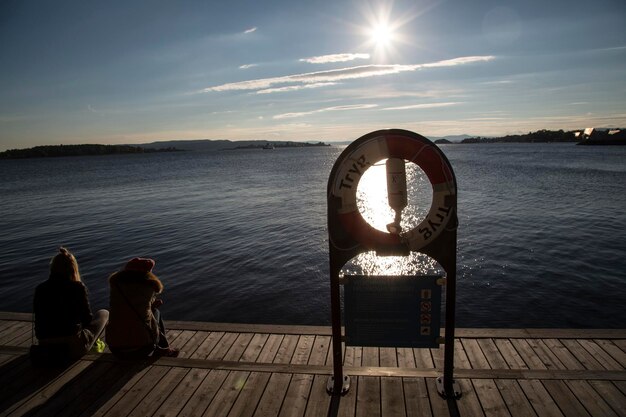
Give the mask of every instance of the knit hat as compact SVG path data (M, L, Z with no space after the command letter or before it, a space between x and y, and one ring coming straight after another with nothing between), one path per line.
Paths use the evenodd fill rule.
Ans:
M155 261L151 259L147 258L140 258L136 257L127 262L123 270L132 271L136 271L143 272L147 273L152 271L152 269L155 265Z

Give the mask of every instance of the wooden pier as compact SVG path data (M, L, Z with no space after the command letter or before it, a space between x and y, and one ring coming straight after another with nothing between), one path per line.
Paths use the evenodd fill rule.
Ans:
M451 416L457 408L460 416L592 416L605 417L626 415L626 330L506 329L456 329L455 375L464 395L453 405L438 396L434 380L442 373L443 349L373 348L346 347L344 357L345 373L351 376L352 386L347 396L332 398L326 392L327 379L332 373L331 328L327 327L231 324L171 321L166 323L172 345L182 350L180 357L130 362L118 360L109 353L89 354L64 369L36 369L31 366L28 355L32 332L30 314L0 313L0 416L40 415L45 416L231 416L327 417Z

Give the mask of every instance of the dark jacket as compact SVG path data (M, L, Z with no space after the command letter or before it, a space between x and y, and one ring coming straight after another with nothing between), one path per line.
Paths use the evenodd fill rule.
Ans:
M35 326L35 334L38 339L45 339L63 337L75 335L84 327L88 326L92 319L92 314L88 299L86 286L81 282L62 280L56 280L51 278L37 286L34 298Z
M154 275L133 271L121 271L114 274L109 278L110 288L110 311L109 322L106 333L106 340L112 351L132 350L153 347L158 342L159 332L158 324L152 311L151 306L157 295L163 288L161 283Z

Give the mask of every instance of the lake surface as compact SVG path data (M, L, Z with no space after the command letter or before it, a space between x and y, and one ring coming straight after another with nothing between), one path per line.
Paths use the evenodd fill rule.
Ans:
M34 287L47 277L49 260L63 244L76 254L94 309L108 306L108 276L135 255L155 258L155 272L165 284L163 314L168 319L261 323L330 324L326 187L330 170L343 148L334 146L302 149L244 150L211 153L193 152L0 161L0 310L30 312ZM441 148L451 162L457 178L459 222L458 238L457 327L565 327L624 328L626 312L626 147L582 147L571 144L486 144L482 145L445 145Z

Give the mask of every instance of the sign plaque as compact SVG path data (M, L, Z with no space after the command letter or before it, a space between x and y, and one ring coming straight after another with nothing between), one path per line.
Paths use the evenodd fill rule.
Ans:
M439 348L440 324L441 287L438 283L440 276L374 276L353 275L344 277L345 345L356 346L432 348Z

